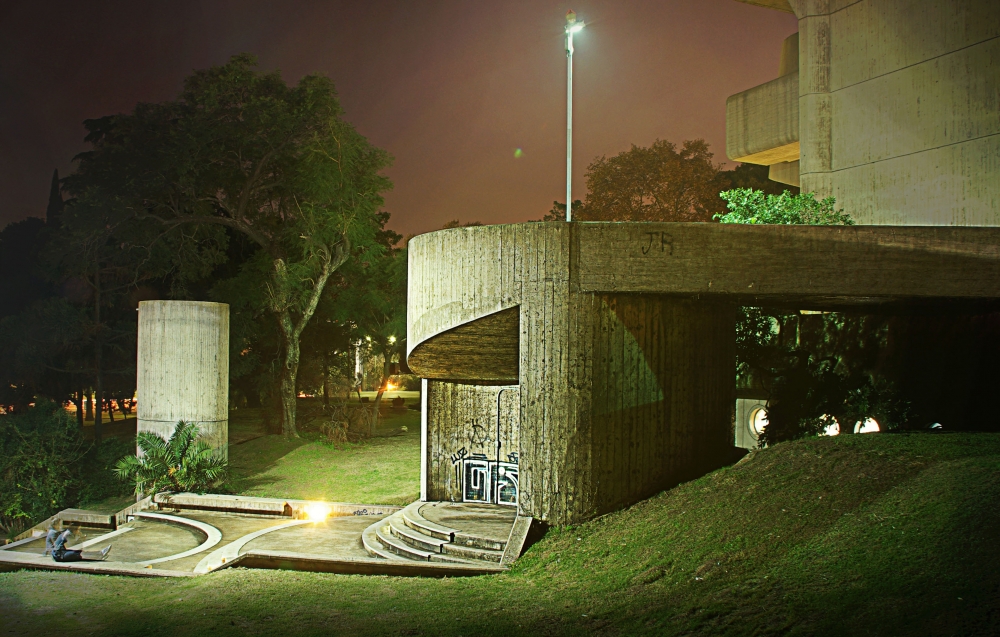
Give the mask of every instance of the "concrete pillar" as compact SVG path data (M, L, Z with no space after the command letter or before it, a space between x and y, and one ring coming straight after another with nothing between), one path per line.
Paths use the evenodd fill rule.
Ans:
M228 304L205 302L156 300L139 302L138 316L137 391L137 431L152 431L168 439L180 419L198 425L201 438L227 458L228 454L229 310Z

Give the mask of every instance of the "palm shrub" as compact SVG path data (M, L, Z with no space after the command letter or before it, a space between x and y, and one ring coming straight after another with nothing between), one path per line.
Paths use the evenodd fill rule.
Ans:
M141 455L126 456L116 463L115 473L122 480L134 483L136 496L144 496L162 492L194 492L203 493L223 482L227 473L227 461L215 453L209 445L197 439L199 431L195 424L179 421L168 441L154 432L139 432L136 439Z

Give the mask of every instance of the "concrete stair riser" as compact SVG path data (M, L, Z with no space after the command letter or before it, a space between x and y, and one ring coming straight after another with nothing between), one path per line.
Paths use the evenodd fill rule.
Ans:
M460 533L456 533L452 543L457 546L468 548L482 549L486 550L503 552L507 542L497 540L464 534Z
M500 563L503 555L502 551L491 550L465 546L454 544L447 544L442 546L442 553L456 556L471 560L479 560L491 562Z
M390 532L394 537L407 544L415 548L433 553L441 553L441 546L448 543L446 541L428 536L418 532L406 526L401 518L397 519L393 516L389 518Z
M388 525L377 527L376 534L379 542L384 546L386 550L404 558L420 561L429 561L432 555L430 552L415 548L393 537L389 529Z

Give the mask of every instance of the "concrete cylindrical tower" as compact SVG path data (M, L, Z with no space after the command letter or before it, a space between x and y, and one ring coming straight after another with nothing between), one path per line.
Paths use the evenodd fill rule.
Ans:
M168 439L180 419L198 425L201 438L225 457L228 453L229 309L227 304L205 302L156 300L140 302L138 313L137 388L137 431L152 431Z

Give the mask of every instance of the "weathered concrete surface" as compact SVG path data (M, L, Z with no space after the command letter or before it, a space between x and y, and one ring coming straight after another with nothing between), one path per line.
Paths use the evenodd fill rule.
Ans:
M300 514L311 505L319 505L327 507L332 515L343 516L387 515L403 508L391 505L377 505L314 501L290 499L211 494L175 493L173 494L157 494L153 499L154 503L160 507L236 513L271 515L275 516Z
M790 4L799 20L798 131L801 188L820 197L831 196L860 223L904 225L1000 225L1000 41L1000 4L994 0L967 0L944 2L937 0L792 0ZM760 138L774 129L767 109L758 109L748 118L740 111L727 114L727 137ZM739 94L767 94L769 84ZM774 149L784 142L775 137Z
M0 571L24 568L139 576L185 576L201 574L236 565L254 568L285 568L327 572L414 576L467 576L503 572L507 568L495 563L452 557L450 562L425 563L402 560L371 559L362 545L361 534L373 523L390 514L401 514L401 508L324 502L333 512L332 517L316 521L296 519L270 512L275 502L306 505L312 502L262 498L254 506L244 497L180 494L187 508L162 510L157 513L143 512L113 533L81 526L74 534L73 545L94 550L112 544L112 560L61 564L44 555L44 535L0 549ZM448 539L498 542L493 536L508 536L515 510L503 506L485 509L485 521L473 516L453 516L459 527L448 531ZM492 552L471 546L466 552ZM419 501L410 507L428 506ZM485 529L486 536L476 535Z
M790 13L794 13L788 0L737 0L746 4L747 4L774 9Z
M480 455L493 459L499 458L508 463L516 463L520 447L520 398L518 385L489 386L437 381L429 381L427 385L427 411L426 415L427 455L426 499L461 502L463 497L464 461ZM515 339L511 354L516 357L519 353Z
M137 363L137 430L153 432L168 439L179 420L198 425L201 437L224 457L228 454L229 308L226 304L186 301L144 301L139 304L139 317Z
M734 161L766 165L799 161L799 75L795 72L729 97L726 104L726 155Z
M461 325L439 335L432 341L425 341L411 351L408 361L433 374L435 378L454 378L498 385L516 383L519 375L518 343L520 326L518 309L514 307L494 313Z
M519 316L518 363L518 509L521 514L554 524L572 523L626 505L729 460L734 436L734 307L739 304L786 304L795 308L924 303L943 300L972 307L1000 300L1000 228L756 226L670 223L533 223L446 230L419 236L409 243L408 345L411 353L423 347L437 347L437 361L445 361L449 344L439 335L460 333L461 326L516 307ZM491 402L488 394L497 390L459 379L439 362L422 368L419 359L409 365L427 379L424 491L430 499L456 499L454 469L462 460L462 433ZM487 462L505 459L483 446ZM450 414L444 423L434 423L434 412Z
M478 547L482 542L488 543L488 548L502 549L506 544L516 517L516 509L499 505L472 503L431 502L419 506L419 514L428 521L440 526L454 529L453 541Z

